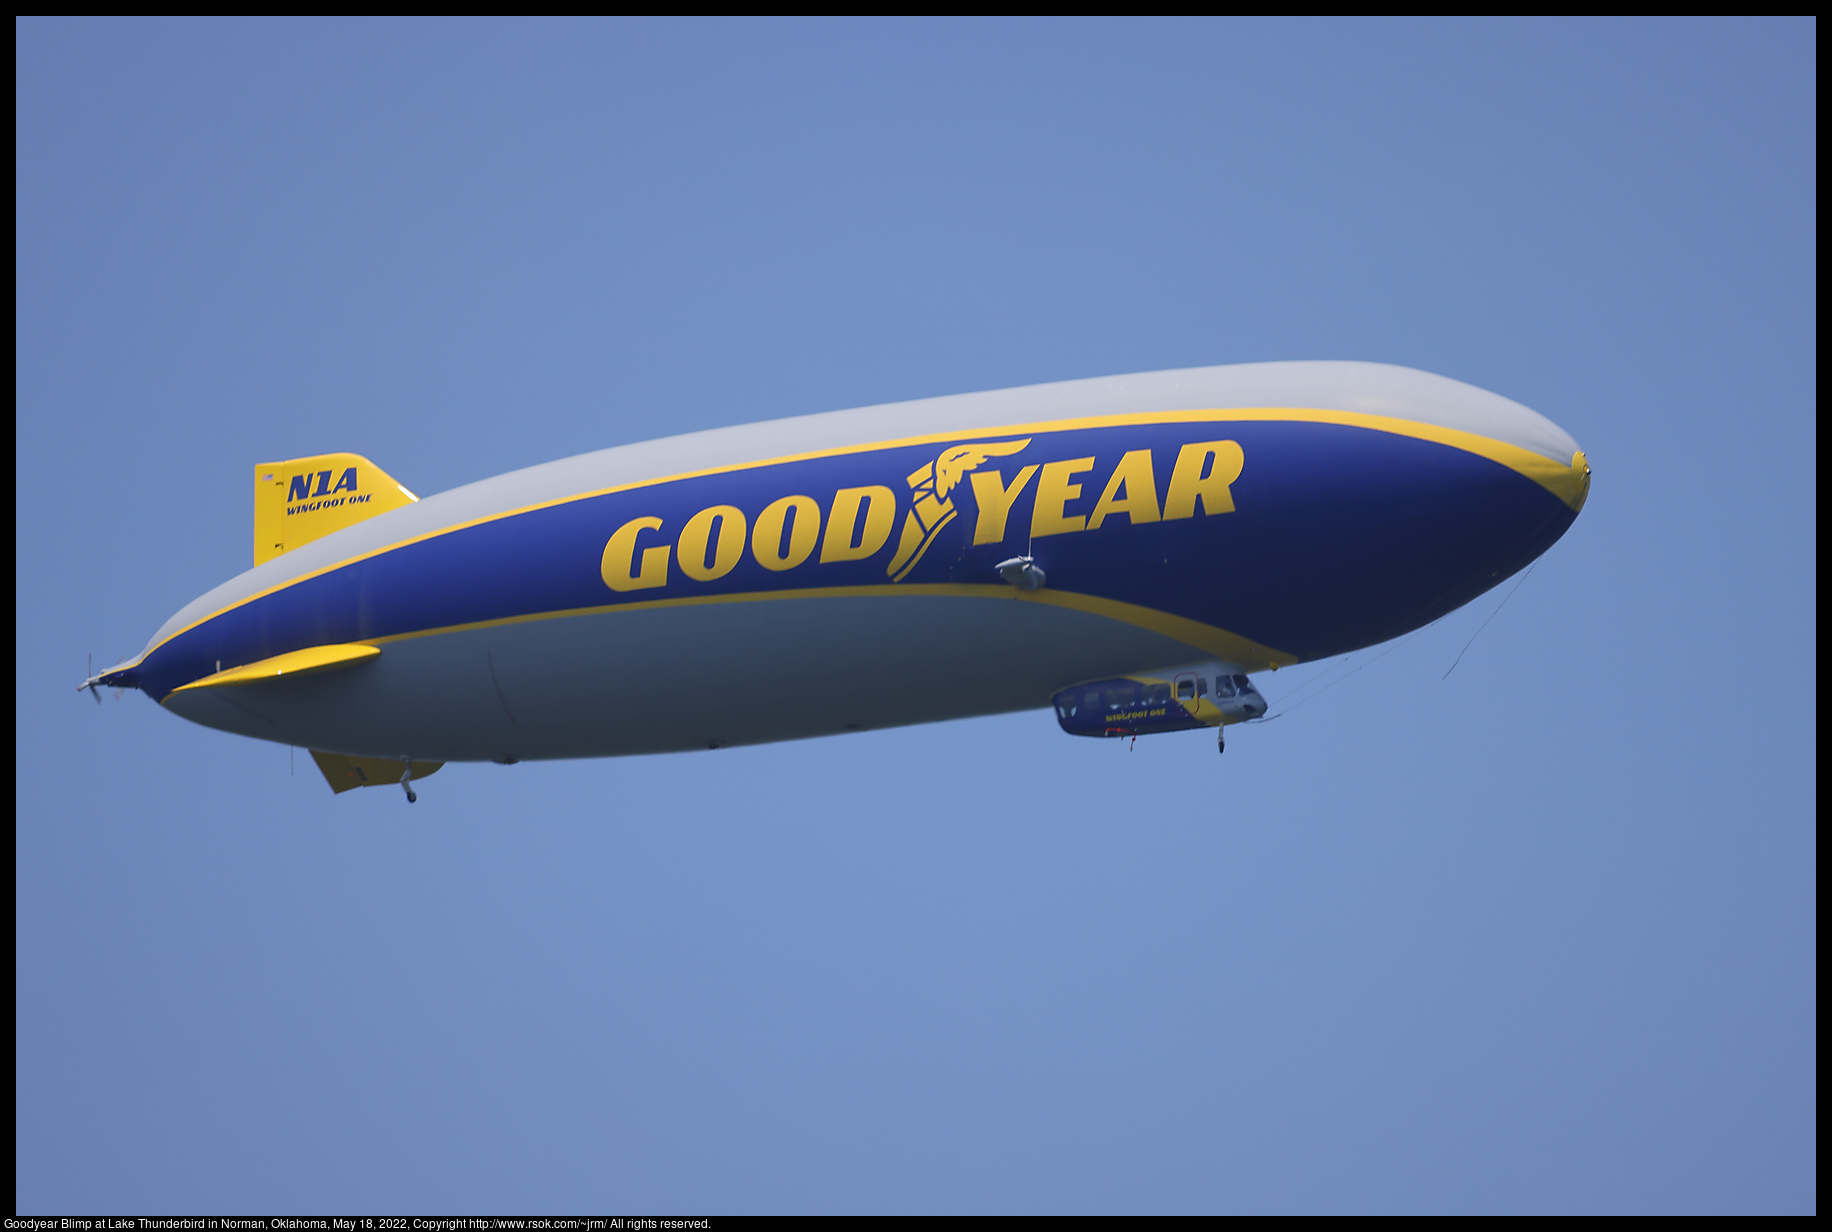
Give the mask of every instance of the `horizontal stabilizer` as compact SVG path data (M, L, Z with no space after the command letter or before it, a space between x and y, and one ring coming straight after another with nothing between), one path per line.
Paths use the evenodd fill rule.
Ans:
M174 689L173 693L196 689L230 686L283 677L306 675L352 667L378 657L381 652L376 646L358 643L313 647L291 652L252 663L219 671Z
M351 756L312 750L311 755L334 792L338 794L360 787L399 785L406 775L408 763L402 760ZM412 761L412 780L417 780L430 776L442 767L443 761Z
M283 553L384 512L415 502L419 499L364 456L346 453L337 453L258 465L255 472L254 561L256 566Z

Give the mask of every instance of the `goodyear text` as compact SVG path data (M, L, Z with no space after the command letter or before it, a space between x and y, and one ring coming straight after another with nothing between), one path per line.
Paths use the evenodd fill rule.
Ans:
M948 526L960 519L973 546L1081 534L1122 523L1134 526L1234 513L1233 487L1246 463L1241 445L1230 439L1178 446L1167 476L1161 478L1151 449L1024 462L1031 438L954 445L901 481L783 495L754 510L727 503L709 505L674 525L654 514L630 518L615 528L602 550L600 573L605 586L617 593L659 590L679 581L709 583L727 576L747 558L772 574L836 563L865 561L889 550L884 576L893 583L908 577Z

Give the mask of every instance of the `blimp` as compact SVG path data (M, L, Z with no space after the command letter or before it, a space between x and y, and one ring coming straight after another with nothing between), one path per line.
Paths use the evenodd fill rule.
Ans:
M138 656L82 681L84 690L136 688L180 717L215 729L310 750L333 790L412 786L449 762L499 762L703 751L1024 710L1051 710L1064 733L1099 739L1216 729L1264 717L1263 674L1370 646L1412 631L1471 601L1536 560L1572 526L1590 490L1588 459L1564 430L1524 405L1454 379L1381 363L1319 361L1242 364L1077 380L806 415L601 449L420 498L364 455L337 452L254 467L253 566L173 614Z

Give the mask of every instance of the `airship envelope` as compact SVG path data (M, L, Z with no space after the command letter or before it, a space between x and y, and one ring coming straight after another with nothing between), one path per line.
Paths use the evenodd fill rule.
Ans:
M1254 674L1379 643L1438 619L1525 567L1563 535L1585 503L1591 472L1575 441L1546 418L1504 397L1431 373L1367 362L1281 362L1144 373L920 400L712 430L586 453L420 499L363 455L334 453L255 467L254 565L168 619L139 656L85 681L84 687L136 687L180 716L214 728L311 749L334 789L417 780L447 761L592 757L716 748L1051 706L1066 732L1105 737L1228 725L1265 714Z

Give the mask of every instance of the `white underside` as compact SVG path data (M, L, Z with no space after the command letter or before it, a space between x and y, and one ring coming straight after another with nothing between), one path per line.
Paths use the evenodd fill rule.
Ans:
M255 684L178 692L167 697L168 708L195 722L257 738L339 753L448 761L596 757L752 744L1048 706L1052 693L1072 683L1209 657L1195 647L1124 623L1069 609L991 597L886 596L780 600L612 612L415 638L385 644L380 658L348 670Z

